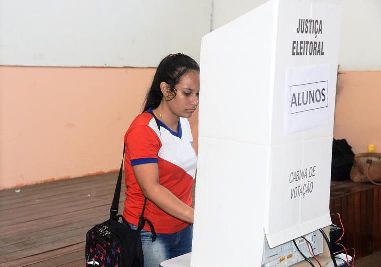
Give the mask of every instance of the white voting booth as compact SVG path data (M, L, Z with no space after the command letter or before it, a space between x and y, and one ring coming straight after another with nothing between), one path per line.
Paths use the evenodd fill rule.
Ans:
M164 262L162 267L179 266L189 267L261 266L262 255L265 235L271 248L330 224L329 202L331 154L340 28L340 1L330 0L270 0L261 6L203 37L201 51L201 86L199 120L199 155L196 194L193 250L190 254Z

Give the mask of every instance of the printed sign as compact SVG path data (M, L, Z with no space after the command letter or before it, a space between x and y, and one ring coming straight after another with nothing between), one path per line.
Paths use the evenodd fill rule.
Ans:
M294 68L289 69L287 73L286 86L286 95L285 112L286 116L285 123L285 132L288 134L318 127L321 123L328 119L329 114L328 113L329 102L328 95L328 83L329 65L313 65L315 66L310 66Z
M328 81L321 81L319 82L315 82L304 84L297 84L289 86L290 94L291 99L289 99L290 106L289 113L292 114L314 110L322 108L328 108Z

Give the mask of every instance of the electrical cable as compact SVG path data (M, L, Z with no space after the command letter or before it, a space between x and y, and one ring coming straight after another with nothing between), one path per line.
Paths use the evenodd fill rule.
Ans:
M329 249L330 255L334 265L334 267L338 267L333 253L331 247L329 240L327 236L323 230L321 229L319 229L319 230L323 236L326 242Z
M309 240L307 240L303 235L302 237L305 241L307 243L307 247L311 255L315 260L318 263L319 267L322 267L321 263L320 263L315 254L313 250L312 244L311 244Z
M338 259L344 262L346 266L346 267L350 267L350 266L347 261L339 257L335 256L335 259Z
M353 248L346 249L342 244L337 244L343 247L345 248L341 250L334 253L335 256L344 252L345 254L346 260L344 259L342 259L346 262L347 266L354 267L355 253L355 249ZM353 250L353 256L352 256L347 252L351 250L352 250ZM349 261L348 255L351 256L351 260L350 259ZM349 262L351 261L351 264Z
M353 248L348 249L342 244L340 242L344 235L345 231L343 223L341 219L341 217L340 213L336 213L336 214L338 217L340 225L342 232L342 233L339 239L335 241L335 244L338 246L342 247L343 249L344 250L340 251L334 253L337 254L341 252L345 252L346 260L347 267L348 266L354 267L355 257L355 249ZM348 255L348 250L350 250L353 249L353 254L351 262L352 263L350 266L349 262Z
M294 245L305 260L306 261L312 266L315 267L313 263L312 264L311 260L306 257L301 251L297 245L295 241L295 239L293 239L293 243Z

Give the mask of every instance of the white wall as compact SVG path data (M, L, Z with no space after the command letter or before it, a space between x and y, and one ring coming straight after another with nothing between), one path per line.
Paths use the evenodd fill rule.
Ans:
M339 61L342 70L381 70L381 0L364 0L360 1L356 0L343 0L342 32L341 37L341 51Z
M266 0L234 0L236 1L228 0L213 0L213 17L212 28L215 29L242 15L253 9L258 6L268 1Z
M340 70L381 70L381 0L342 0L343 12L342 16L341 39L341 46L339 58ZM229 0L213 0L214 9L213 18L213 28L216 28L243 14L267 1L265 0L239 0L235 1Z
M138 67L156 66L162 57L171 52L184 52L198 59L200 42L202 36L210 30L211 1L167 0L60 0L0 0L0 65L43 66L133 66Z
M186 0L79 0L0 0L0 65L45 66L126 66L143 67L156 66L160 59L168 53L180 51L189 54L198 60L201 37L208 32L228 22L267 1L265 0L200 0L196 1ZM343 0L343 14L341 39L340 64L342 70L381 70L381 0Z

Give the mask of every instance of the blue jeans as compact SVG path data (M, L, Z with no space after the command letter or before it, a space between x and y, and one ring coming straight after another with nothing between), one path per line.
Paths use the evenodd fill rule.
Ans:
M190 225L185 228L177 233L169 234L157 234L156 240L152 243L152 236L151 232L143 230L141 232L141 238L143 250L144 258L144 267L159 267L160 263L168 259L172 258L191 252L192 246L193 227L194 226ZM133 229L138 228L135 226L130 224Z

